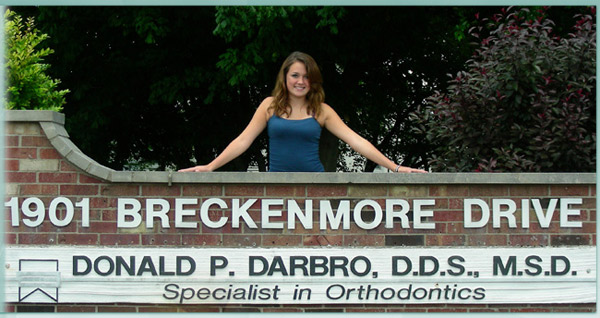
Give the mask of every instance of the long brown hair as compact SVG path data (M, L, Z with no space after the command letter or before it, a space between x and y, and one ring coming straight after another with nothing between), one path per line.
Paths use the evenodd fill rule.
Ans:
M272 93L273 101L269 108L274 110L274 114L278 116L285 114L289 116L289 109L290 107L288 98L289 94L286 84L286 76L292 64L296 62L302 62L305 66L307 70L307 74L310 84L310 89L306 97L308 101L307 112L313 116L317 117L320 113L321 109L321 105L324 101L325 95L322 85L322 77L318 66L314 59L308 54L296 51L290 54L283 63L277 76L275 87Z

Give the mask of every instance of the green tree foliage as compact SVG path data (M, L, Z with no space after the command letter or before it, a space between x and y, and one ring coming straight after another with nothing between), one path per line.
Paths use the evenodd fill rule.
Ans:
M30 17L25 21L13 11L5 10L5 33L7 49L5 58L8 84L6 96L8 100L6 104L6 109L28 109L61 111L65 102L65 96L70 90L58 90L59 80L53 79L45 73L51 65L43 63L45 57L53 53L51 48L40 48L40 43L48 38L48 34L42 34L35 28L34 19Z
M425 97L431 95L434 87L445 87L444 77L448 70L457 71L471 51L456 49L462 46L453 35L453 28L457 15L462 9L442 7L220 7L216 9L217 25L215 33L223 38L230 46L225 54L220 55L219 67L232 77L228 80L231 85L254 83L262 98L270 91L261 88L267 83L272 83L279 64L286 55L295 50L305 51L312 55L320 65L324 78L326 101L336 110L349 126L367 139L388 156L407 165L420 166L427 165L422 160L425 149L412 133L408 114L422 104ZM336 138L324 132L322 136L321 156L327 170L358 171L371 171L375 166L346 147L339 147ZM342 158L355 158L354 164L347 164Z
M453 77L446 92L439 92L428 98L428 105L413 113L412 118L420 124L416 129L431 144L430 163L434 171L594 171L596 156L596 74L596 29L594 8L587 14L575 16L575 24L567 37L560 37L554 31L554 22L546 16L546 9L540 9L536 13L525 8L518 10L507 10L481 22L486 25L472 28L471 33L478 41L479 47L472 58L467 63L468 70L459 72Z
M459 36L465 27L475 22L475 12L483 14L497 9L492 7L294 7L245 6L205 7L20 7L17 12L35 17L41 30L51 36L46 43L57 51L46 60L54 66L47 71L71 89L64 112L67 116L67 129L75 143L85 152L101 163L116 169L177 168L208 162L244 129L259 103L271 93L277 72L283 60L290 52L298 50L311 54L321 66L325 82L326 100L352 128L396 161L413 166L427 166L426 155L431 147L414 130L408 114L426 103L426 97L447 87L446 74L459 71L472 52L466 39ZM371 171L375 166L341 145L336 138L324 133L321 155L327 170ZM249 150L221 170L246 170L249 164L257 164L262 171L267 167L266 134L262 134ZM344 163L344 157L358 157L354 165Z
M51 36L50 43L57 51L52 60L52 72L71 88L68 107L64 110L67 117L66 127L75 143L85 152L99 162L115 169L143 169L147 167L162 169L169 166L184 167L190 165L190 157L203 162L222 149L225 139L232 138L242 124L236 118L248 115L232 105L238 105L235 94L228 90L218 91L220 76L215 64L219 54L224 50L223 43L211 35L214 28L214 12L206 8L158 7L28 7L21 10L37 16L38 24ZM209 104L204 99L215 89L217 97Z
M328 101L349 125L391 157L412 165L421 163L422 149L408 128L407 113L432 92L422 84L445 86L443 79L446 70L457 71L465 57L455 53L457 46L450 31L457 8L444 7L371 7L260 7L22 7L20 12L35 16L42 31L50 35L49 44L58 51L48 59L53 66L51 72L73 91L64 111L68 118L67 129L75 143L96 160L115 169L127 168L131 162L141 163L133 167L138 169L153 165L160 169L167 167L184 167L209 161L243 130L260 101L270 95L280 63L292 51L299 50L312 54L322 67ZM252 161L264 170L266 166L266 139L263 134L243 156L222 169L227 170L244 170ZM341 165L338 141L326 133L323 138L324 159L329 170L335 170L339 160L341 170L371 170L373 165L362 162L356 167Z

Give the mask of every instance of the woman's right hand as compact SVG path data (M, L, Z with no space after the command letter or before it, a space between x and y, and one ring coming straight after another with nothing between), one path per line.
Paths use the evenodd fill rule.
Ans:
M194 167L183 169L178 170L178 172L212 172L213 170L207 165L200 165Z
M230 143L212 162L207 165L201 165L189 168L178 170L178 172L211 172L221 167L237 157L247 150L259 134L267 127L268 115L268 109L272 101L273 97L268 97L260 104L247 127L243 130L241 134Z

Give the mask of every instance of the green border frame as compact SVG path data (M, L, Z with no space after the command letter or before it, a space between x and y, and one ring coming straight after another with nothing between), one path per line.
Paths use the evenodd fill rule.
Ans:
M253 5L292 5L296 6L305 5L309 6L324 5L323 0L301 0L297 1L283 0L201 0L197 1L189 0L108 0L102 1L94 0L90 1L80 0L0 0L1 10L5 11L5 6L27 6L31 5L66 6L201 6L228 5L236 6ZM325 5L336 6L358 6L362 5L375 6L476 6L545 5L562 6L560 5L592 6L600 4L600 1L586 0L573 0L569 1L548 0L544 1L532 0L519 1L509 0L420 0L330 0ZM546 317L550 315L557 317L598 317L600 313L598 306L598 295L600 295L600 286L597 280L596 284L597 290L596 313L441 313L437 314L433 313L361 313L360 317L390 316L399 317L428 317L434 315L448 317L480 317L498 316L521 317ZM118 317L124 316L140 315L155 317L179 317L183 315L206 316L212 313L203 314L199 313L188 314L184 313L139 313L126 315L118 312ZM4 317L30 317L65 316L64 313L0 313ZM259 317L281 315L281 313L268 314L264 313L219 313L218 316L223 318L236 317ZM117 317L115 314L105 313L81 314L77 313L65 315L69 317ZM309 313L313 317L344 317L352 313ZM1 228L0 235L0 265L4 259L4 228ZM0 168L0 195L4 196L4 164ZM0 72L0 87L5 93L5 86L4 67ZM0 51L4 52L4 32L0 32ZM3 112L0 112L0 131L4 131L4 123ZM4 156L4 138L0 138L0 155ZM0 281L3 287L4 266L0 266ZM600 255L597 243L596 245L597 269L600 262ZM299 317L307 313L282 314L288 317ZM0 302L4 305L4 292L0 289ZM598 58L599 54L597 50L596 65L596 74L599 74ZM600 223L596 221L596 236L600 231ZM4 53L0 58L0 63L4 66ZM600 166L600 159L597 155L596 167ZM597 137L600 130L597 123L596 132ZM600 116L597 111L596 119L598 123ZM597 196L596 203L597 208L600 201ZM597 84L596 97L600 89ZM4 25L3 13L0 19ZM596 43L600 38L597 33ZM598 110L598 100L596 106ZM4 312L4 307L0 310Z

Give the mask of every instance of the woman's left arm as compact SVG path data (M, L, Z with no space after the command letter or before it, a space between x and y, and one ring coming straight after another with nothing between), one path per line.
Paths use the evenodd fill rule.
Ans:
M337 113L327 104L322 104L322 110L323 126L333 134L346 143L353 149L370 160L392 171L408 173L426 173L426 171L398 165L385 156L368 141L349 128L341 119Z

